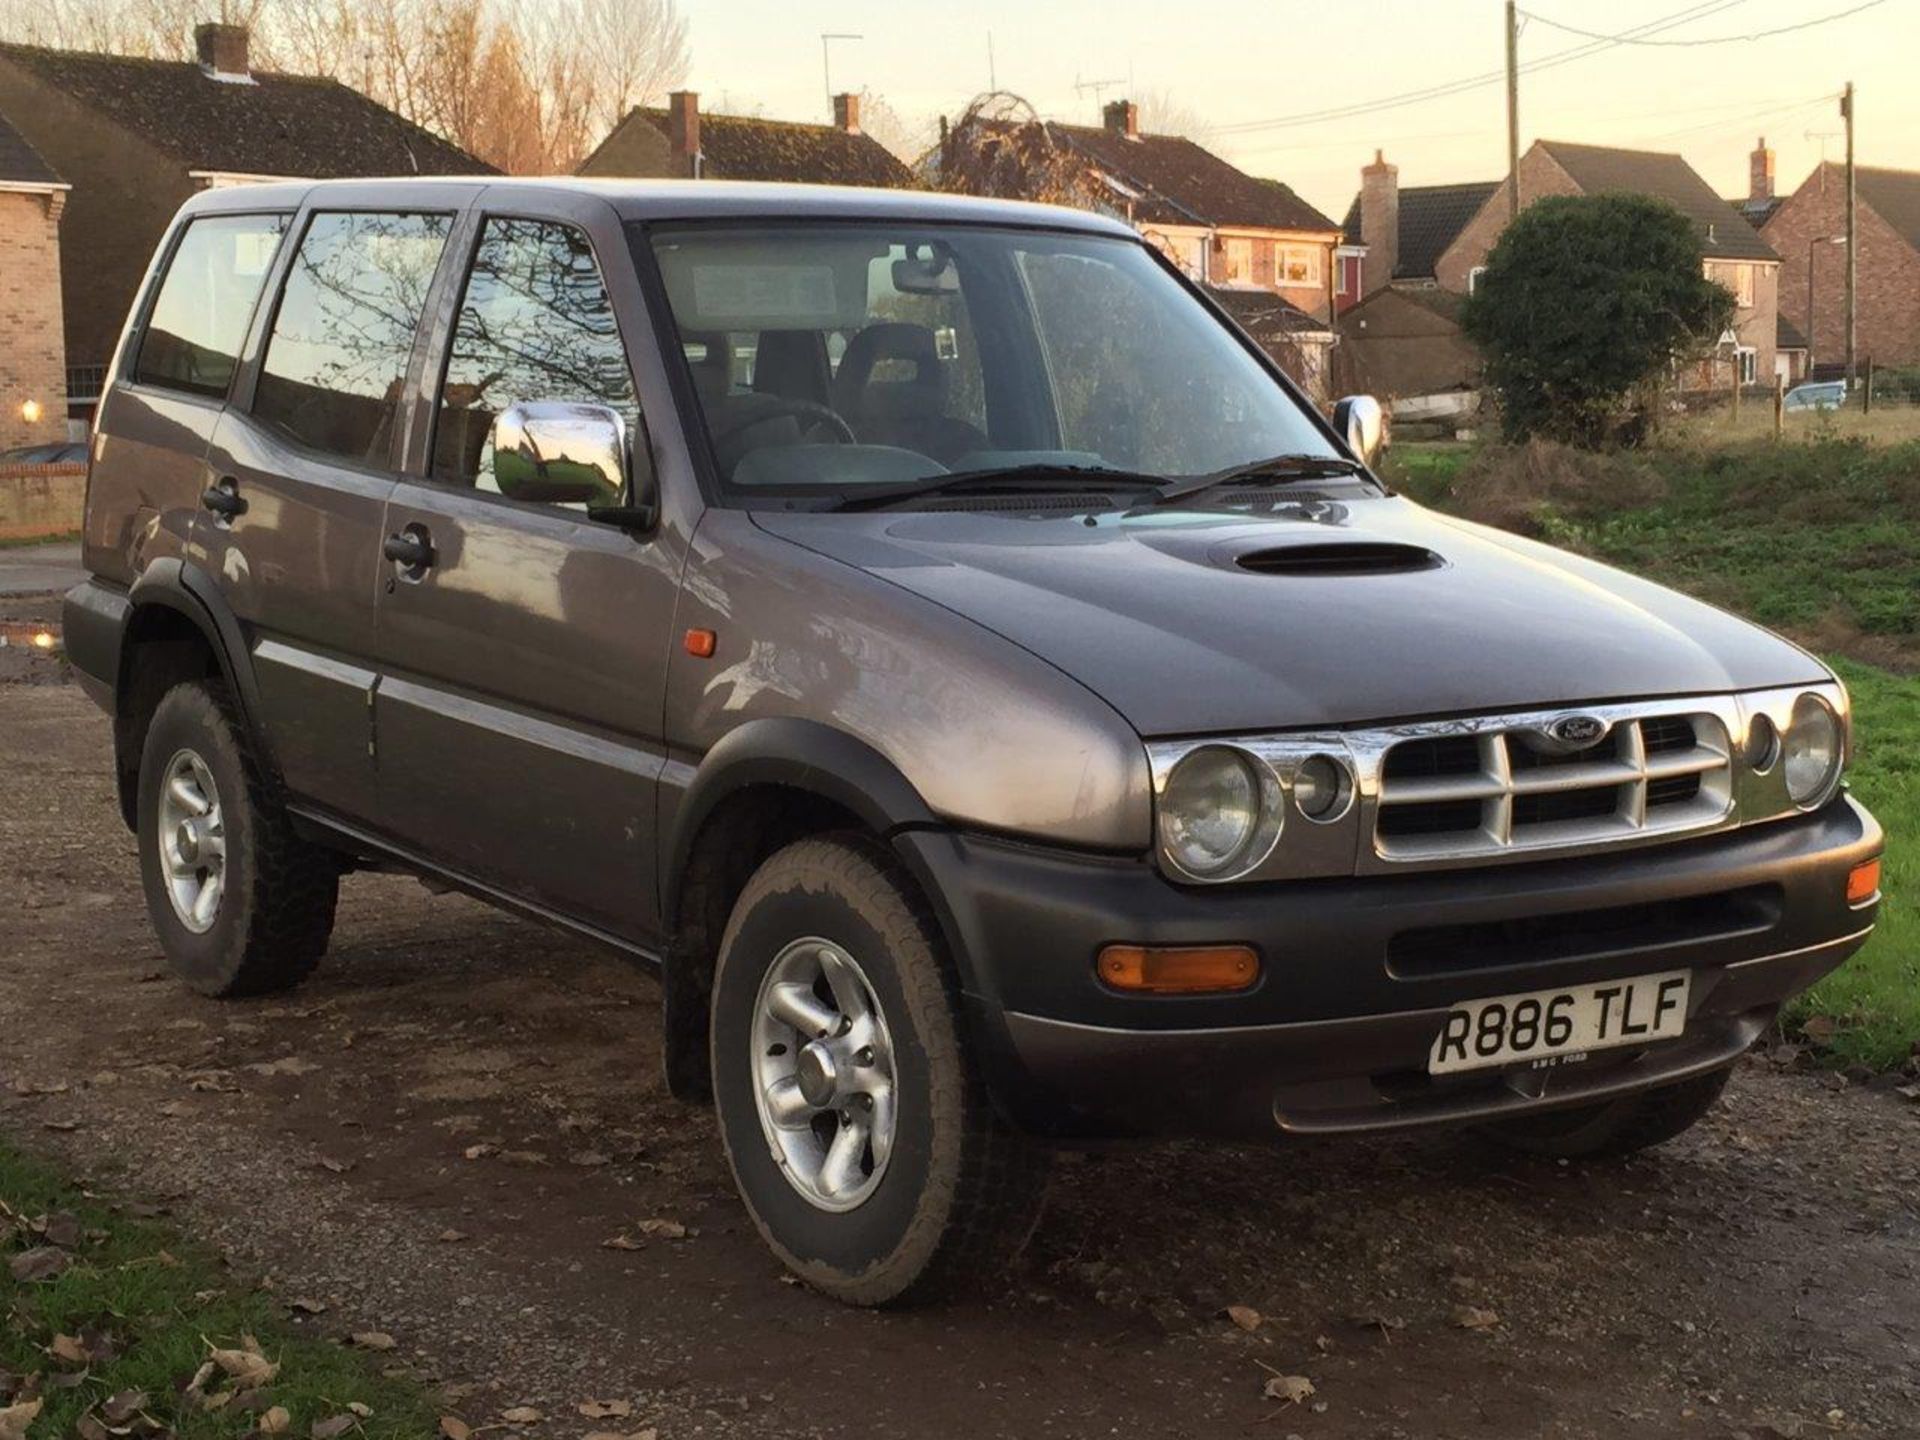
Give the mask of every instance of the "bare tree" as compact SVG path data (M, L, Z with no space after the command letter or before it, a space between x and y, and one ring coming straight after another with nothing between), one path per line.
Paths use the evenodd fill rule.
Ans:
M862 129L897 158L911 166L920 161L937 142L937 120L925 115L910 119L903 117L883 94L869 88L862 90L860 100Z
M609 132L633 107L650 104L684 81L690 63L687 24L673 0L581 0L573 29L576 43L586 60L586 71L593 93L591 123L598 135Z
M1178 98L1170 89L1142 91L1137 98L1141 131L1156 134L1178 136L1203 144L1211 137L1212 127L1197 109Z

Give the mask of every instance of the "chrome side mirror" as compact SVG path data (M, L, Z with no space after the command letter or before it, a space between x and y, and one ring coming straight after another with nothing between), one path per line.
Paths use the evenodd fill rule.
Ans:
M626 502L629 475L626 425L619 413L603 405L556 402L529 402L509 406L493 423L493 477L499 493L511 499L550 504L584 504L591 508L619 507Z
M1332 423L1356 458L1365 464L1372 465L1388 441L1385 411L1377 399L1369 394L1344 397L1334 407Z

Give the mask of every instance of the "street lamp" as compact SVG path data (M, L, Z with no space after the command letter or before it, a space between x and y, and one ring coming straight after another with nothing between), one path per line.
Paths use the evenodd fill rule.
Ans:
M1817 339L1815 301L1816 294L1814 262L1816 247L1823 244L1845 246L1848 242L1847 235L1811 236L1808 241L1807 278L1808 308L1807 338L1808 344L1807 374L1810 378L1814 368Z

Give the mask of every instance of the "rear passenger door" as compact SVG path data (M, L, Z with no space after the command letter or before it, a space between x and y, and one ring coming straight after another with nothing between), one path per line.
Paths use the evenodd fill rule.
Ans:
M552 196L550 214L481 213L453 308L429 362L431 415L423 477L405 477L390 495L385 531L423 541L431 559L421 566L390 562L380 596L381 678L375 703L384 829L407 847L489 887L621 937L644 940L654 924L653 808L665 751L661 739L665 669L681 562L674 542L590 521L583 506L507 498L494 474L492 421L513 403L553 401L604 405L625 419L635 467L650 463L627 347L648 337L620 333L602 256L629 267L620 281L632 291L631 263L610 212L597 250L588 220L606 207Z
M214 484L227 497L209 517L207 564L247 636L269 743L290 793L313 807L354 821L376 819L370 728L376 603L384 506L394 483L421 320L456 217L450 213L324 207L308 211L297 228L276 304L256 329L254 355L207 453Z

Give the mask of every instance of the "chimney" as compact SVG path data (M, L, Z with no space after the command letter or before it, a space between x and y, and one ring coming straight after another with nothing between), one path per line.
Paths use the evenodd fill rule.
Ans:
M1375 161L1363 168L1361 174L1360 211L1362 238L1368 250L1362 263L1362 295L1368 295L1390 283L1397 261L1399 231L1397 167L1385 161L1383 151L1376 150Z
M1775 192L1775 152L1767 147L1764 135L1758 139L1755 150L1750 155L1750 181L1749 198L1758 201L1772 198Z
M668 96L669 136L671 153L678 172L686 177L701 178L701 160L700 116L697 92L675 91Z
M861 134L861 98L859 94L843 93L833 96L833 123L836 128L850 135Z
M204 70L217 77L250 78L249 61L249 29L246 25L215 22L205 22L196 26L194 35L198 62Z
M1137 104L1129 100L1116 100L1105 105L1103 111L1104 129L1132 140L1139 140L1139 117Z

